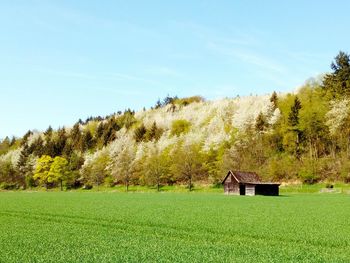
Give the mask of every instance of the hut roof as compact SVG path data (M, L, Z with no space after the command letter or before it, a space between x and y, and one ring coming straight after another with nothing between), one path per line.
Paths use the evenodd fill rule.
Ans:
M227 178L230 174L234 176L234 177L238 182L239 183L248 183L257 184L261 183L261 179L260 178L257 174L253 172L249 172L233 171L230 170L227 175L223 181L223 184Z

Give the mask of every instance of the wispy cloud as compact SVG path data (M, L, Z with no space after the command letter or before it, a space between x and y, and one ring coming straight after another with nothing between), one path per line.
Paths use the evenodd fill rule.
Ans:
M203 40L204 43L213 41L214 42L240 45L247 46L251 46L259 44L259 40L252 34L247 33L240 30L236 28L232 28L226 29L225 34L218 32L217 28L212 28L209 26L202 25L191 21L175 21L173 20L169 22L173 26L186 32L188 32L192 35Z
M173 77L183 77L183 74L179 72L179 71L169 67L163 66L158 66L156 67L148 67L146 70L147 73L150 74L158 76Z
M266 56L260 54L252 50L235 47L219 45L213 42L208 43L208 48L213 51L217 52L223 55L228 56L232 58L238 59L245 63L251 64L256 66L262 68L275 72L282 73L286 73L287 71L286 67L274 60Z
M66 78L72 78L85 80L104 81L127 81L131 83L132 82L143 82L153 84L157 84L158 82L154 80L134 75L122 73L115 72L105 73L96 73L94 74L78 72L70 71L65 71L59 70L40 67L37 67L33 68L34 71L46 74L53 75Z

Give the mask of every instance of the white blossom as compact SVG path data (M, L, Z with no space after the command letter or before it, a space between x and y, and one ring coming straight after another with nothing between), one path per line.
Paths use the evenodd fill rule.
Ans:
M345 119L348 117L349 113L349 108L350 104L348 103L350 102L347 98L339 101L332 101L330 104L331 108L329 112L326 115L326 120L327 118L326 124L329 128L331 134L336 134L339 129L341 128L344 123Z

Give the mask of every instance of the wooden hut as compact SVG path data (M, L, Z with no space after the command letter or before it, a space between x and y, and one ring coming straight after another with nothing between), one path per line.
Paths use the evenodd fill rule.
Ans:
M250 172L232 171L230 170L225 178L222 183L224 186L224 190L225 194L242 195L251 195L249 196L258 195L262 195L279 196L279 188L280 184L276 183L266 182L262 182L260 178L256 173Z

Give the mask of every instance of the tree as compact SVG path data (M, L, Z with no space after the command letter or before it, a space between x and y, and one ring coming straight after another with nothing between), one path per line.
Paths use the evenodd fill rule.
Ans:
M47 180L49 183L54 182L59 182L60 184L61 192L63 189L63 181L66 181L70 179L71 172L69 169L68 162L65 158L58 156L53 159L53 160L50 166L50 168L48 174L48 178Z
M37 162L36 167L33 178L35 180L39 180L40 184L45 185L46 189L48 188L48 184L53 181L52 180L49 176L51 165L53 161L52 157L47 155L44 155L38 159Z
M79 149L83 152L85 152L85 151L93 148L95 144L95 142L91 133L89 130L86 130L83 134L82 138L81 136L81 141L80 146L81 144L81 149Z
M35 155L35 156L40 157L43 155L44 155L44 142L41 136L38 137L38 138L34 140L29 149L31 150L29 151Z
M171 131L171 135L174 136L179 136L179 135L188 133L190 129L191 125L191 123L189 121L181 119L180 119L172 122Z
M302 108L301 103L298 97L296 96L294 100L294 103L292 107L291 108L288 118L288 122L291 127L296 127L299 123L299 112L301 108Z
M145 136L147 141L154 141L152 140L158 141L160 138L163 132L164 131L160 128L158 128L156 122L154 121L150 129L148 129Z
M143 123L139 126L139 127L135 129L134 134L134 138L136 142L140 142L145 140L147 131Z
M335 57L335 61L331 65L332 73L325 76L323 83L323 88L334 97L337 97L346 95L350 95L350 56L346 52L340 51L338 55Z
M28 130L26 134L22 137L21 144L22 147L24 145L27 144L29 137L33 134L32 131Z
M22 184L21 180L18 178L17 177L18 174L16 170L11 161L12 160L6 159L0 159L0 183L2 183L2 187L6 189L10 189L19 188L20 184Z
M276 110L278 107L278 97L276 92L274 91L271 96L270 99L270 101L272 105L272 111Z
M268 126L268 122L267 122L266 118L262 112L260 112L256 119L255 126L255 130L259 132L261 132L265 131Z
M57 133L57 137L54 142L54 148L55 156L60 156L62 155L66 145L67 141L67 137L65 127L58 129Z
M172 164L171 170L174 174L177 179L181 181L182 180L186 181L188 186L189 191L192 191L193 187L193 181L199 178L203 175L204 171L203 162L204 162L203 157L201 153L201 144L195 144L185 145L181 142L175 149L172 154L173 166Z
M70 132L69 136L71 140L72 144L72 148L75 150L80 150L81 148L80 143L81 145L81 134L80 125L78 121L77 123L75 123Z
M157 190L159 193L160 189L160 186L162 182L165 178L166 176L169 172L169 164L165 155L164 155L156 148L148 155L150 155L144 163L145 167L146 175L146 180L148 184L155 185L157 186Z
M302 107L299 99L296 95L293 105L291 107L288 117L288 122L289 128L287 132L284 137L284 145L289 146L289 148L294 149L295 158L300 159L301 152L300 145L300 141L302 133L299 127L299 112ZM294 140L291 138L295 138Z
M135 149L136 150L134 146L125 146L118 155L113 158L112 162L112 168L111 173L114 178L119 181L123 181L125 188L126 192L128 192L131 179L133 171L133 165L135 153Z
M25 143L20 153L20 155L18 161L16 165L16 168L20 176L28 180L25 180L27 183L29 180L28 176L29 178L31 175L32 169L33 168L27 165L28 159L30 154L28 145L26 144Z

